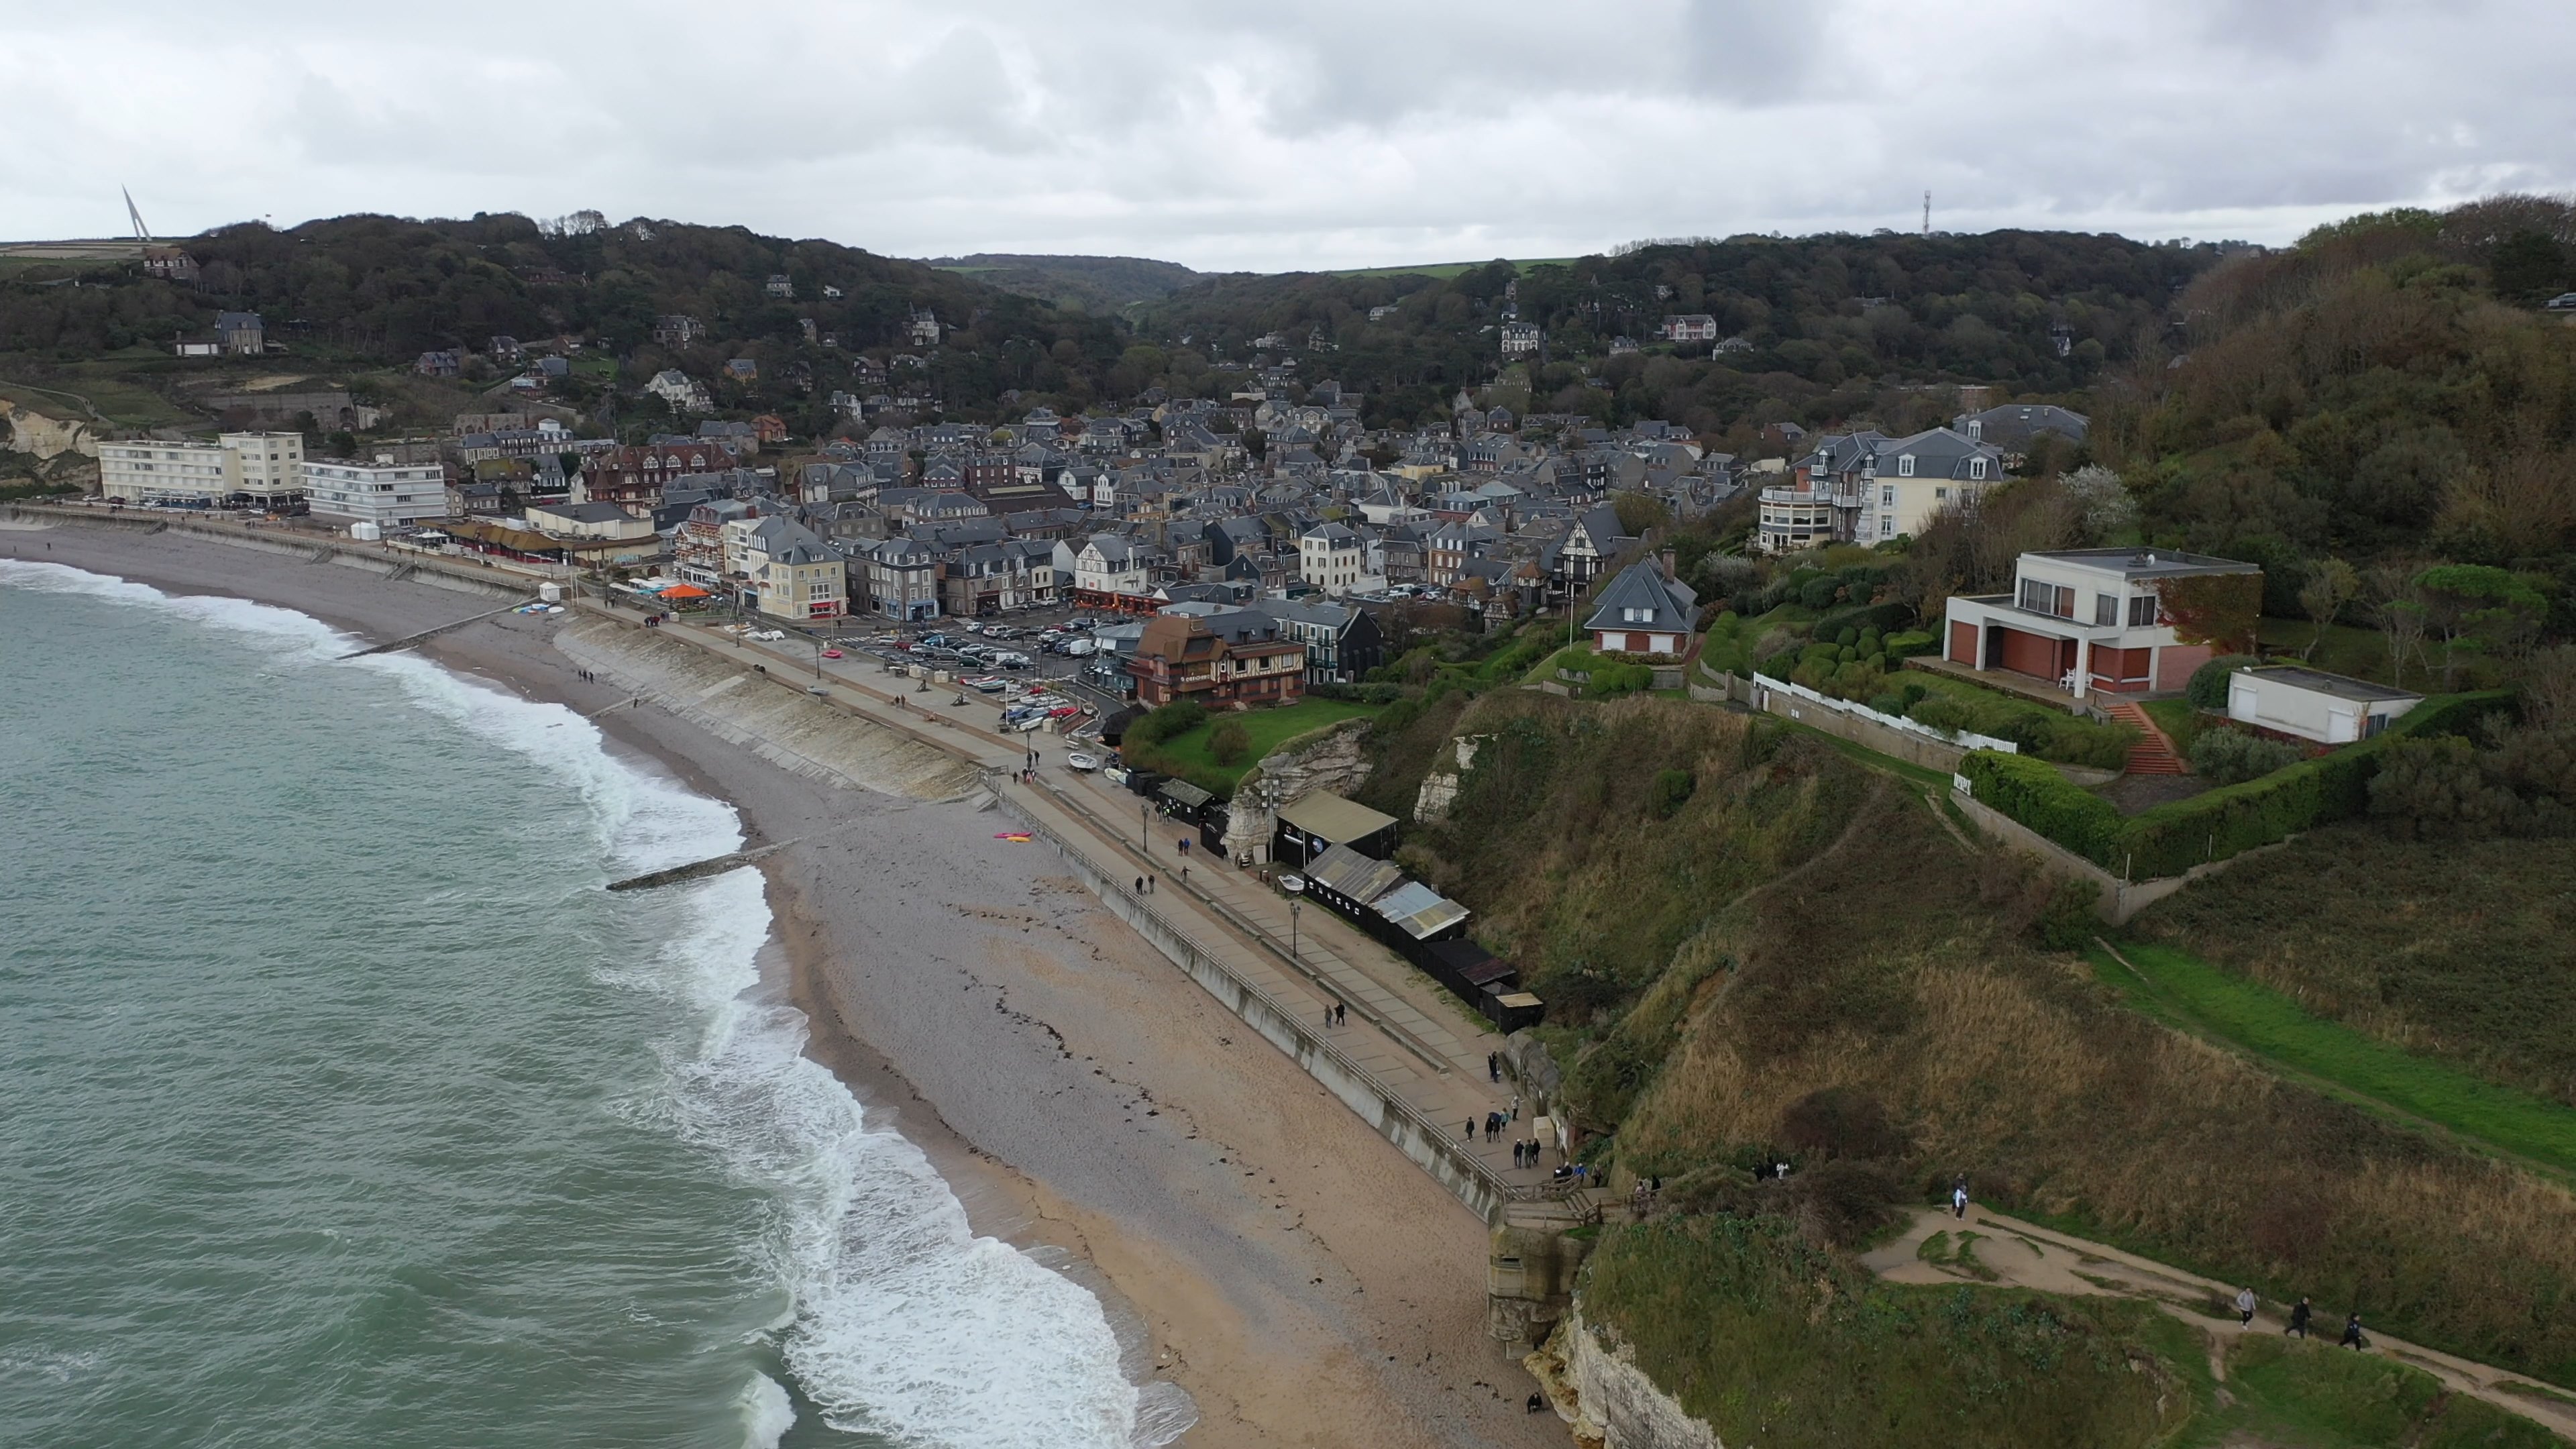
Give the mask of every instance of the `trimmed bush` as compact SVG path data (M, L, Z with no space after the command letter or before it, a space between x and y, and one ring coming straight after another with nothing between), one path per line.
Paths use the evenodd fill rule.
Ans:
M1240 763L1249 751L1251 744L1249 731L1240 720L1227 720L1217 726L1211 734L1208 744L1209 753L1219 764L1229 766Z
M1969 781L1972 798L2086 858L2099 863L2114 852L2125 822L2110 801L2077 787L2047 763L2029 757L1974 750L1964 758L1957 772Z
M1931 654L1938 651L1939 643L1937 635L1929 631L1910 631L1886 636L1882 647L1889 656L1899 659Z
M2238 670L2260 664L2262 660L2252 655L2230 654L2215 657L2198 667L2188 680L2185 693L2188 701L2198 709L2222 714L2228 709L2229 677Z

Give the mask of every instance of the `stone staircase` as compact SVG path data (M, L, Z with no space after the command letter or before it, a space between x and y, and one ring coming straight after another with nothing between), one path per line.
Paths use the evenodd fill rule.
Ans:
M2125 701L2108 705L2105 711L2112 720L2136 727L2142 733L2141 741L2129 749L2124 768L2127 774L2178 776L2188 774L2189 770L2167 737L2139 705Z

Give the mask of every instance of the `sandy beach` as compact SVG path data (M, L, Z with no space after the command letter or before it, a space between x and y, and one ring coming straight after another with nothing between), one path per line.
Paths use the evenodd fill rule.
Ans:
M1202 1418L1181 1442L1193 1445L1558 1445L1562 1422L1521 1410L1531 1384L1511 1349L1484 1336L1485 1233L1473 1215L1062 874L1051 849L995 839L1010 823L968 799L923 799L932 770L888 782L916 795L842 788L788 770L687 720L650 706L603 715L610 737L740 811L753 842L798 842L763 862L779 933L772 974L815 1024L810 1051L931 1155L981 1231L1048 1254L1138 1329L1134 1370L1186 1387ZM491 609L484 597L190 538L70 526L0 530L0 555L61 563L182 592L244 597L297 609L378 641ZM596 712L626 697L613 683L590 682L554 642L564 619L502 615L431 641L424 654L526 696Z

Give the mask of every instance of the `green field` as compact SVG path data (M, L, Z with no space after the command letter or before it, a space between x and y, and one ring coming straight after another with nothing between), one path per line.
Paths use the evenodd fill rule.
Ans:
M2563 1171L2576 1172L2576 1111L2488 1081L2309 1014L2289 998L2169 946L2131 942L2119 949L2136 974L2098 947L2091 954L2095 971L2105 982L2132 990L2144 984L2144 1009L2177 1025L2214 1035L2274 1062L2375 1103L2447 1128L2473 1143Z
M1223 777L1229 783L1236 782L1274 748L1293 737L1345 719L1375 715L1379 707L1345 701L1310 698L1286 707L1237 713L1223 713L1155 748L1157 758L1185 767L1194 774L1202 772ZM1208 749L1217 726L1229 722L1242 723L1252 743L1242 758L1231 766L1217 761Z

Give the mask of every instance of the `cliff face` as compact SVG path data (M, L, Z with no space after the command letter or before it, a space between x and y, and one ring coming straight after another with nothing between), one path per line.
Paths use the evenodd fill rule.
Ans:
M1274 753L1244 776L1230 804L1225 849L1230 859L1264 858L1276 828L1275 809L1317 789L1348 795L1368 780L1372 767L1360 745L1369 728L1367 720L1350 720L1293 750Z
M98 452L98 444L87 423L78 420L55 418L0 397L0 428L5 428L5 450L31 453L41 460L50 460L68 451L94 460Z
M1542 1350L1529 1356L1529 1366L1545 1386L1561 1415L1571 1419L1577 1444L1605 1449L1724 1449L1712 1426L1686 1413L1636 1366L1630 1348L1610 1342L1605 1331L1584 1323L1579 1303Z

